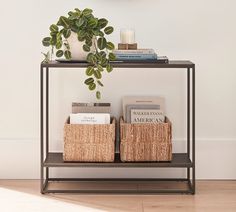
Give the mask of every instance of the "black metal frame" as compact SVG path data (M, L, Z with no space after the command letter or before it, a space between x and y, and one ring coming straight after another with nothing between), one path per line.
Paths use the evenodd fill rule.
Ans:
M49 68L83 68L87 67L87 63L61 63L55 62L45 63L41 63L40 76L40 155L41 157L40 186L42 194L49 193L114 193L119 194L126 193L124 194L134 193L138 194L176 193L195 194L195 64L189 61L171 61L167 64L151 63L119 63L114 62L113 65L116 68L160 68L179 69L179 68L187 70L187 139L186 137L187 145L186 153L174 153L172 162L152 162L124 163L119 160L119 154L116 154L116 160L111 163L73 163L63 162L62 153L49 152ZM81 178L50 178L49 173L49 169L53 167L99 167L136 168L143 167L152 168L156 167L167 168L186 168L187 170L186 178L173 178L155 179L151 178L145 179L136 179L132 178L127 179L121 178L117 179L109 178L110 179L102 178L89 178L85 179ZM82 190L64 190L60 189L56 190L49 189L50 182L54 182L57 181L61 182L68 181L97 181L95 182L104 181L108 182L113 181L117 181L121 182L128 181L146 182L150 181L154 182L159 181L180 181L186 183L188 188L187 190L179 189L167 189L155 190L151 189L147 190ZM46 72L44 77L45 70Z

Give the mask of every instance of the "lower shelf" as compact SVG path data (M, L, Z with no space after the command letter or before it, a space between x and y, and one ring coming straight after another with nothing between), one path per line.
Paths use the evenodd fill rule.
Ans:
M153 178L143 179L137 178L135 179L131 178L125 179L127 178L108 178L60 178L50 178L46 172L46 178L44 181L41 177L41 193L85 193L90 194L94 193L111 194L144 194L173 193L190 194L194 194L195 190L195 183L188 178L170 178L160 179ZM168 168L193 168L193 164L189 158L187 153L174 153L173 158L171 162L124 162L120 161L119 153L115 155L115 161L107 163L97 162L63 162L63 154L59 152L49 152L42 166L48 171L50 167L92 167L96 168L100 167L103 168L114 167L123 168L151 168L155 167L163 168L167 167Z
M43 164L44 167L124 167L122 168L129 167L138 167L142 168L149 167L174 167L178 168L185 167L192 167L193 165L190 159L189 158L187 153L175 153L173 154L173 158L171 162L123 162L118 158L120 158L118 153L116 153L114 162L103 163L95 162L64 162L63 159L63 154L61 153L55 152L51 152L47 155L46 159Z
M80 179L52 178L45 182L44 189L41 193L85 193L89 194L93 193L126 194L146 194L167 193L174 193L193 194L192 184L189 180L185 179Z

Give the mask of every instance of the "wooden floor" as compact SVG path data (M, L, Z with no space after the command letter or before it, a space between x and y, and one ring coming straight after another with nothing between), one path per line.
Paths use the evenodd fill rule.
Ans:
M41 195L39 192L39 181L35 180L0 180L0 211L3 212L32 212L36 211L43 212L50 212L54 211L59 212L77 212L86 211L102 212L106 211L149 212L166 212L170 211L173 212L184 211L189 212L193 211L206 212L236 212L236 181L197 181L197 193L194 195L79 195L75 194L71 195L59 194Z

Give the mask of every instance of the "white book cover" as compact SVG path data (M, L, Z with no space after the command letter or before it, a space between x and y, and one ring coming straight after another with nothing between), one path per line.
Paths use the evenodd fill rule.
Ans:
M110 114L104 113L78 113L74 114L70 114L70 124L110 124Z
M154 109L131 109L131 123L163 123L165 121L165 117L163 111Z

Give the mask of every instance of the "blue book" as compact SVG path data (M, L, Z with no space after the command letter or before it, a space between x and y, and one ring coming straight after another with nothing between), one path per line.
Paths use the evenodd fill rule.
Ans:
M155 54L115 54L116 58L116 60L155 60L157 59L157 55Z

